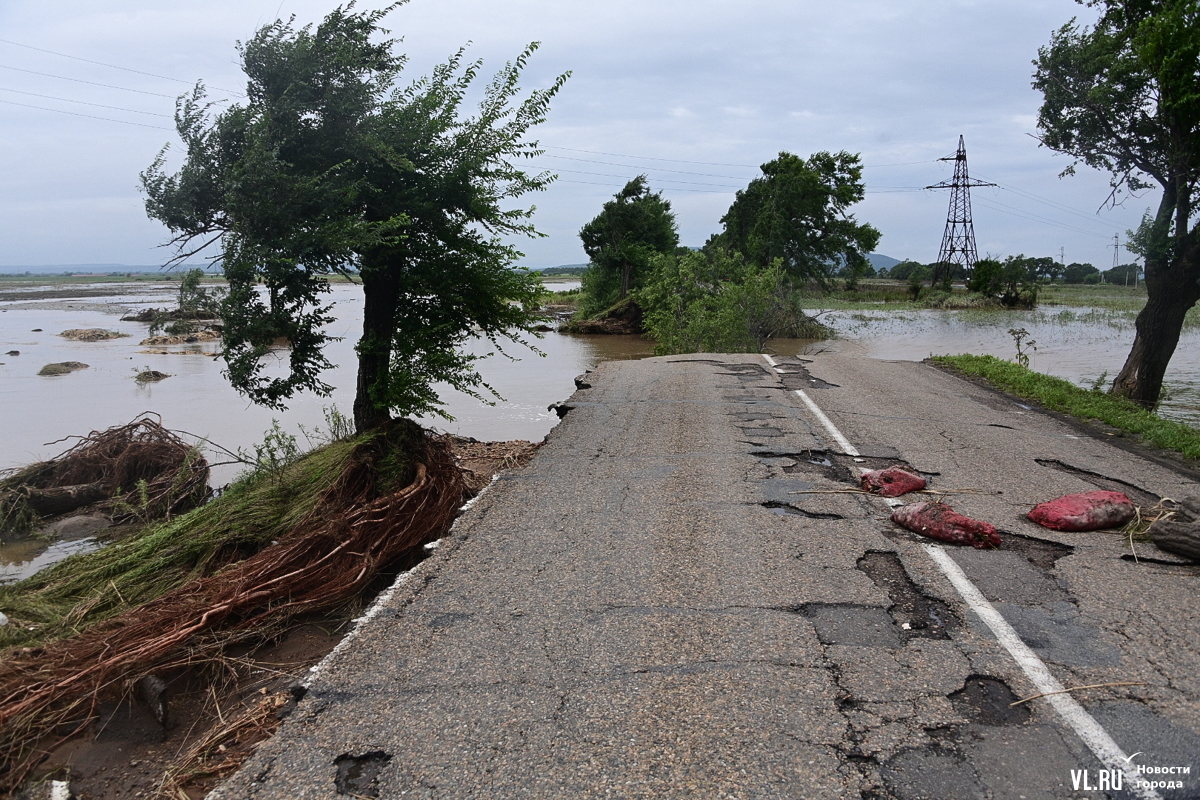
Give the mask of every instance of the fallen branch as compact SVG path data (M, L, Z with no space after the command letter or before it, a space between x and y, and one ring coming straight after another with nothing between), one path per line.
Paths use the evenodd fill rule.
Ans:
M1142 686L1149 685L1145 682L1112 682L1074 687L1056 691L1040 693L1009 704L1010 708L1033 700L1052 695L1067 693L1083 690L1100 688L1130 686Z

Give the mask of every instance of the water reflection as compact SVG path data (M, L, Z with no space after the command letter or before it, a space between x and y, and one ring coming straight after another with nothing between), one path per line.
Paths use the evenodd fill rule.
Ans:
M1060 377L1080 386L1090 386L1102 379L1106 388L1120 370L1132 346L1134 334L1131 314L1090 308L1064 308L1045 311L967 311L835 312L824 317L847 341L843 346L854 346L873 359L920 360L932 355L969 353L1011 359L1016 355L1012 336L1007 331L1011 328L1025 328L1036 343L1036 350L1030 352L1030 369ZM1200 330L1184 330L1165 377L1165 397L1158 411L1162 416L1200 427Z

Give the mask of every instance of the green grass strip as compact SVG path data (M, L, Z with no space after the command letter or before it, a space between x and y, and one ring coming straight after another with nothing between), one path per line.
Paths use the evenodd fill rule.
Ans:
M1179 453L1190 459L1200 459L1200 431L1182 423L1166 420L1125 399L1102 392L1080 388L1062 379L1032 371L1020 365L988 355L980 356L963 354L955 356L937 356L930 359L935 363L955 368L965 374L981 377L1000 390L1037 401L1047 408L1085 420L1098 420L1118 429L1138 435L1150 444Z

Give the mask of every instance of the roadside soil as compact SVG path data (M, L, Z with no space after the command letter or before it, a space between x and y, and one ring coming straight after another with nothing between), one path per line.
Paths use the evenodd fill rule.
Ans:
M263 741L270 737L302 696L301 682L308 671L331 651L353 627L353 620L399 573L384 575L355 603L334 613L300 620L258 648L229 652L217 669L160 676L162 685L123 686L123 700L101 705L100 721L84 734L65 742L46 742L48 756L26 788L16 796L20 800L45 800L50 797L51 780L69 781L71 796L77 800L106 800L110 798L161 798L198 800L239 767ZM456 437L453 448L473 493L484 489L499 471L523 467L541 444L524 441L486 442ZM154 707L161 701L166 723L157 720ZM399 566L410 569L415 563Z

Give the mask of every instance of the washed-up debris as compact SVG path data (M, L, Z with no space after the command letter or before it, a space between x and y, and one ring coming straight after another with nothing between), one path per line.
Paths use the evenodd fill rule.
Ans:
M140 383L149 382L155 382L163 380L171 376L170 374L155 370L149 369L138 372L135 376L135 380Z
M146 415L126 425L90 434L60 456L0 476L0 530L26 530L36 525L39 518L68 513L101 502L110 516L119 519L151 519L184 512L201 504L210 496L208 463L199 452L164 427L157 419Z
M1190 497L1180 500L1173 514L1159 519L1151 525L1148 532L1154 544L1162 550L1200 562L1200 497Z
M90 365L77 361L69 361L46 364L37 374L41 376L55 376L68 374L72 372L88 368Z
M6 352L7 357L8 356L18 356L20 355L20 351L16 350L11 350Z
M925 488L927 483L925 478L907 470L900 466L894 466L881 470L874 470L863 473L861 477L861 486L864 491L886 497L896 497L914 491L918 491Z
M1096 490L1089 492L1067 495L1038 505L1027 514L1028 519L1046 528L1064 531L1088 531L1122 527L1136 516L1135 506L1125 494L1112 491Z
M213 311L205 310L186 310L180 309L162 310L155 308L148 308L137 311L131 311L121 318L121 321L130 321L148 323L153 323L159 320L172 321L214 321L219 319L219 315Z
M228 650L269 638L296 616L328 611L355 600L381 574L419 553L421 546L444 535L468 493L446 437L431 436L405 420L367 436L330 445L340 469L323 472L320 487L303 487L315 495L307 513L289 513L287 531L257 552L242 554L221 548L203 569L192 564L198 576L145 602L85 628L80 634L8 653L0 667L0 761L0 792L13 790L45 755L38 745L49 734L66 739L86 731L97 717L100 699L114 696L143 677L224 664ZM274 491L284 475L268 475L173 523L179 530L209 520L215 525L243 513L235 510L255 491ZM153 540L167 546L163 558L183 557L184 566L195 560L191 540L171 541L163 528ZM217 533L232 542L247 538L240 526L223 530ZM401 462L393 474L379 466Z
M196 343L219 340L222 336L221 331L210 329L176 335L161 335L148 337L139 343L143 346L157 346Z
M933 502L920 502L899 507L892 512L891 519L903 527L918 534L949 543L967 545L980 549L992 549L1001 547L1001 540L997 529L989 523L973 519L957 513L948 504Z
M119 338L127 337L129 335L119 332L96 328L89 329L71 329L61 332L59 336L72 340L85 342L104 341Z

